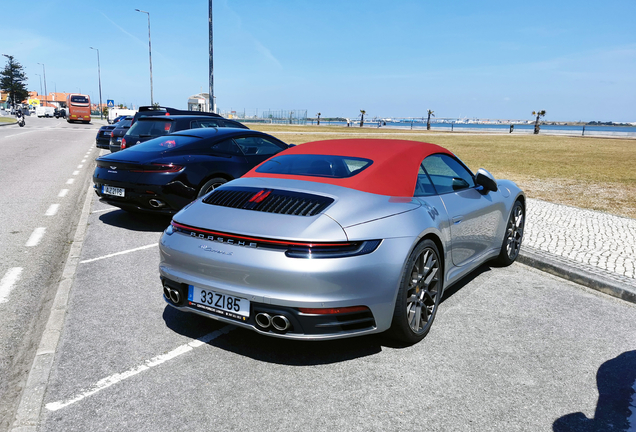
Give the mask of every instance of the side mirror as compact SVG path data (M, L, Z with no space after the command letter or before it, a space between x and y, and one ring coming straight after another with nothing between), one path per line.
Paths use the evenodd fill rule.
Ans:
M482 186L486 190L497 192L498 188L495 178L486 169L480 168L477 172L475 176L475 182L478 186Z

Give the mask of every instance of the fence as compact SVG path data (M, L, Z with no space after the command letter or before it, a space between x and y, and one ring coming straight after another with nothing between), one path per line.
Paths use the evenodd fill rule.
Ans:
M229 111L218 110L219 114L226 118L238 120L242 122L285 124L303 125L307 124L307 109L283 110L273 110L269 109L261 111L257 109L252 109L248 110L244 109L242 110L227 110Z

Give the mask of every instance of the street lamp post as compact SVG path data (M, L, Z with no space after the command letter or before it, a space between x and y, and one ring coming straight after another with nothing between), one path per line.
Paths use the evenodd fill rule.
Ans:
M151 43L150 22L150 17L149 12L143 11L144 10L135 9L136 11L147 14L148 18L148 22L149 44L149 52L150 74L150 79L151 101L151 105L154 105L153 92L152 70L152 66L151 47Z
M216 112L216 109L214 93L214 86L213 63L213 8L212 6L213 0L209 0L209 106L209 112Z
M99 84L100 110L100 119L103 119L102 99L101 84L101 77L100 64L99 53L99 49L91 47L89 48L97 51L98 67L98 80Z
M39 76L40 86L40 94L42 94L42 75L40 74L34 74L38 76Z
M46 82L45 65L41 63L37 63L41 65L42 65L43 69L44 85L44 91L45 101L48 100L48 96Z

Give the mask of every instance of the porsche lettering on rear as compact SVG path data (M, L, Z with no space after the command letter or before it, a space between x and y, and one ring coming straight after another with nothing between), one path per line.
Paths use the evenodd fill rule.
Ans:
M226 238L219 236L212 235L208 235L201 233L191 232L190 236L211 241L215 241L215 242L233 245L256 248L258 243L239 240L237 240L230 238Z

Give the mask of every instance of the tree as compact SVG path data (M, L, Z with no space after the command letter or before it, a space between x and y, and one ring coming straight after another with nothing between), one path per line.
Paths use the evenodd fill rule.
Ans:
M321 113L319 113L321 112L317 113L317 125L321 124L320 123L320 117Z
M429 109L430 110L427 110L428 115L427 124L427 130L430 130L430 120L431 116L435 116L433 111Z
M366 111L364 110L360 110L361 114L360 128L361 126L362 128L364 121L364 116L366 113Z
M0 89L9 93L9 97L13 106L20 104L23 100L28 99L28 92L25 85L27 78L24 72L21 64L14 60L14 57L9 55L5 55L9 60L3 71L0 72Z
M539 122L540 117L544 117L546 115L546 111L545 110L540 110L542 111L534 111L533 110L532 115L536 115L536 117L534 129L534 134L539 134L540 127Z

